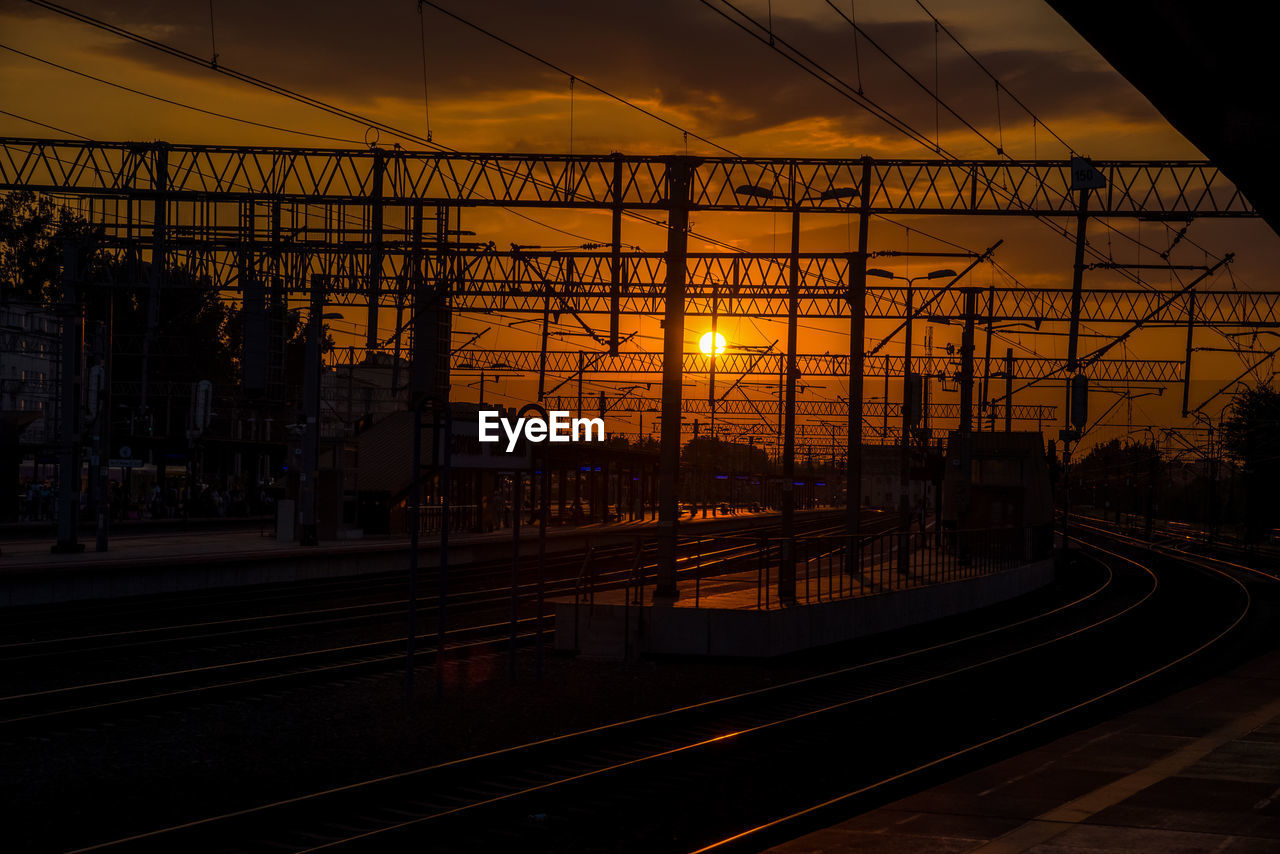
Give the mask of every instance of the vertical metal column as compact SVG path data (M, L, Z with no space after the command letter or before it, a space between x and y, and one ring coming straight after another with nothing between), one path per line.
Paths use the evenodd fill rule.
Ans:
M621 240L622 204L622 167L621 154L613 153L613 167L611 225L610 333L609 338L609 355L618 356L620 339L620 302L622 273Z
M912 351L913 282L908 279L904 313L906 317L904 333L903 382L901 413L901 433L899 445L899 537L897 553L898 572L904 576L910 573L910 538L911 518L910 495L910 444L913 389L912 364Z
M63 302L62 309L59 423L59 463L57 523L57 539L50 551L54 553L82 552L85 546L77 540L81 464L80 429L81 366L83 338L83 312L78 299L79 259L80 245L69 241L63 247Z
M1013 383L1014 371L1014 357L1012 348L1007 348L1005 359L1005 432L1012 432Z
M688 213L693 161L684 157L671 157L667 162L668 247L666 255L667 277L665 288L662 412L660 451L659 503L657 528L658 548L657 580L654 594L655 602L674 602L678 597L676 578L676 548L678 505L678 484L680 459L685 287L686 281Z
M1066 391L1065 398L1065 428L1062 434L1063 444L1064 508L1062 523L1062 547L1065 552L1069 544L1070 530L1069 520L1070 508L1069 470L1070 462L1070 439L1072 424L1072 378L1077 370L1078 336L1084 266L1084 253L1086 241L1090 189L1083 188L1078 190L1077 222L1074 257L1071 311L1068 346Z
M778 599L782 605L794 604L796 597L796 562L794 536L795 497L794 493L795 459L796 401L799 280L799 199L793 199L788 295L788 314L782 472L781 515L781 549L778 579Z
M963 434L971 431L973 422L973 397L975 333L977 288L963 288L965 313L961 347L960 397L960 432Z
M990 429L994 432L995 417L994 408L990 393L991 367L991 349L993 333L995 306L995 287L993 283L988 289L987 304L987 318L982 397L979 411L989 419ZM982 429L982 419L980 415L978 427Z
M323 318L325 281L323 275L315 274L311 280L310 306L303 385L304 427L302 442L302 463L299 477L301 522L300 543L305 546L318 544L317 523L318 476L321 355L321 340L323 333Z
M167 201L168 179L168 144L159 143L154 147L153 189L155 193L152 236L152 256L148 279L147 326L144 333L139 409L149 419L149 382L150 354L155 332L158 327L160 293L164 278L164 270L167 259Z
M711 344L709 358L708 404L710 412L710 435L714 440L716 433L716 384L718 307L718 287L713 282L712 289L711 326ZM732 261L732 270L735 295L737 290L739 271L736 256Z
M550 302L552 294L552 286L549 278L544 281L544 293L540 345L537 400L540 404L545 396L546 364L549 334L550 310Z
M113 413L113 400L111 391L112 377L115 295L113 290L106 295L106 317L102 331L102 363L103 381L97 408L97 435L96 440L98 463L98 469L95 475L98 479L97 527L95 549L99 552L108 551L111 516L110 458L112 454L112 440L111 433Z
M1187 417L1189 405L1189 394L1191 377L1194 324L1196 305L1196 293L1193 289L1187 293L1187 328L1182 402L1181 410L1183 418Z
M379 342L378 317L381 277L383 262L383 189L385 165L385 151L375 148L373 152L373 161L369 199L370 211L370 260L367 281L368 297L367 310L366 351L377 349Z
M417 628L417 571L419 552L419 538L421 523L421 462L422 398L416 397L412 400L411 473L409 503L407 510L409 530L409 556L405 690L406 698L412 698L414 690L414 659L416 652ZM443 658L437 657L436 670L442 673L444 665Z
M857 254L849 258L850 349L848 402L849 406L847 437L847 488L846 528L850 539L848 570L860 571L860 551L859 547L862 495L864 358L866 268L869 230L871 158L863 157L859 197L860 201Z
M965 316L961 347L960 402L960 427L959 432L960 454L960 493L957 505L957 529L965 530L970 501L973 412L974 357L975 343L976 303L979 288L963 288Z
M1090 190L1086 188L1078 190L1077 222L1074 255L1071 306L1066 373L1068 374L1066 385L1065 428L1071 429L1071 377L1077 370L1078 337L1082 295L1082 288Z

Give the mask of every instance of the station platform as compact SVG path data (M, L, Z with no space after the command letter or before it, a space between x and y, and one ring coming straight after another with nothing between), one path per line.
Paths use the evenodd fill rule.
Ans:
M933 852L988 854L1103 852L1220 852L1247 854L1280 851L1280 652L1273 652L1168 698L841 823L769 849L774 854L809 854L813 852L858 852L870 854Z
M270 525L255 529L225 530L198 529L112 535L107 552L95 552L93 535L80 535L85 551L68 554L51 554L52 537L0 541L0 607L73 600L352 575L402 569L409 542L406 535L323 541L315 547L277 541ZM654 519L548 528L548 553L582 549L587 542L624 541L656 530ZM512 530L507 528L485 533L450 533L450 560L454 565L512 555ZM712 533L733 528L766 524L778 515L772 512L743 513L682 519L680 531ZM420 538L420 559L422 567L438 566L439 533L424 533ZM522 554L537 552L537 526L521 525ZM820 515L831 510L806 511Z
M908 573L899 573L896 552L886 552L876 560L864 561L858 573L845 573L842 561L828 555L797 562L794 603L778 599L776 551L768 554L757 568L700 578L686 560L675 601L657 600L652 583L646 589L616 588L554 599L557 649L593 658L619 660L638 654L656 654L771 657L914 625L999 603L1051 584L1055 577L1052 559L999 565L962 565L940 560L937 549L913 549Z

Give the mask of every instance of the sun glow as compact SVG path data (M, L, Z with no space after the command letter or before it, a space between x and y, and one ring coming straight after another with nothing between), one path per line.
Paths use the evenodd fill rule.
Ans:
M724 336L717 332L708 331L699 340L699 349L703 355L710 356L723 354L726 348L726 340ZM714 337L714 353L712 347L713 335Z

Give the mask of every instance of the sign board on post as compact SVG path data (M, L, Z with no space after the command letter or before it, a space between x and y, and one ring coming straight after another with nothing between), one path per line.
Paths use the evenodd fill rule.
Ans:
M1071 162L1071 190L1096 189L1102 189L1107 186L1105 177L1088 159L1081 157L1072 157Z
M532 453L528 442L520 441L516 450L511 453L505 453L505 443L480 443L477 422L467 417L452 421L452 452L451 467L464 469L515 470L526 470L532 467ZM445 449L437 446L437 466L443 466Z
M109 467L136 468L143 466L143 461L133 457L130 445L122 445L117 450L117 456L109 459L108 463Z

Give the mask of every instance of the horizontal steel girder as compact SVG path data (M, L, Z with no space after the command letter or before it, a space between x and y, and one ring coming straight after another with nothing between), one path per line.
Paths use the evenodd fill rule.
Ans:
M862 159L679 157L432 152L374 149L323 149L0 138L0 188L146 198L162 193L169 202L198 204L247 198L311 203L409 205L418 203L478 206L660 210L667 208L668 165L680 159L692 163L691 204L692 210L852 212L862 204L849 190L861 185ZM1062 215L1074 213L1070 161L872 159L868 198L872 214L993 214ZM1090 205L1090 216L1256 217L1253 207L1214 165L1203 161L1094 161L1107 183ZM757 188L749 194L737 192L744 184Z
M544 370L553 374L576 374L580 366L584 373L622 376L662 373L662 353L626 350L613 357L603 352L591 352L580 355L579 351L548 351ZM1082 369L1092 378L1100 381L1166 383L1183 381L1183 360L1101 359ZM453 356L453 370L479 370L538 373L540 364L540 351L485 350L465 350ZM784 357L776 353L726 353L717 357L716 372L723 375L749 374L778 377ZM803 377L848 377L848 355L797 354L797 368ZM1021 357L1014 361L1016 380L1041 379L1051 376L1065 376L1065 359L1038 357ZM916 355L912 361L912 372L924 375L954 377L959 373L959 358ZM864 359L864 377L903 376L903 356L878 354ZM683 372L687 374L709 374L711 358L697 353L684 353Z

